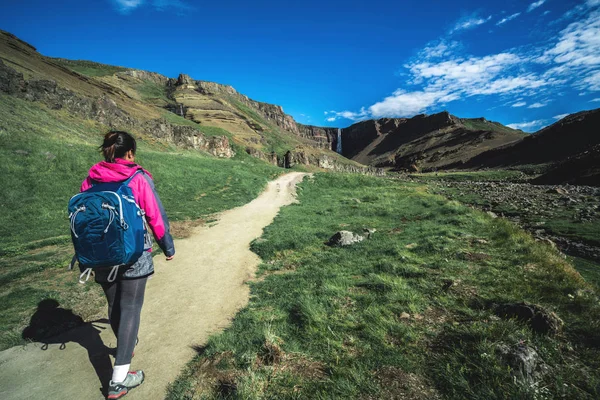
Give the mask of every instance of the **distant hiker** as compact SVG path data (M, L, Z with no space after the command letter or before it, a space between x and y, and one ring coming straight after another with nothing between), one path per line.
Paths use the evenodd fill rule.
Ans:
M117 349L113 372L108 391L107 399L118 399L127 394L129 390L141 384L144 379L143 371L128 372L137 338L147 278L155 272L151 253L152 241L150 234L146 231L144 239L144 252L133 264L123 265L115 269L107 268L94 269L95 279L102 287L108 301L108 313L111 326L117 338ZM105 160L91 167L89 175L81 185L81 193L95 186L99 188L110 187L110 183L123 182L131 189L135 202L142 211L138 215L145 215L145 219L157 242L168 260L173 259L175 253L174 244L169 229L169 225L164 209L155 189L151 174L140 166L134 163L136 151L136 141L129 133L120 131L110 131L105 135L103 143L100 148ZM102 206L108 214L114 213L103 233L108 232L109 226L119 219L118 208L103 203ZM77 228L76 223L72 221L72 228ZM103 243L98 243L98 248L102 248ZM82 209L85 215L85 205Z

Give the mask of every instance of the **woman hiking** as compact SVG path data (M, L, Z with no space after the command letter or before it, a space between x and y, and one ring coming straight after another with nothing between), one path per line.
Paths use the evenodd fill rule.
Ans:
M140 385L144 379L144 374L141 370L129 372L130 365L137 339L147 278L154 273L153 261L151 253L152 240L148 230L145 236L145 250L142 255L135 263L117 268L116 279L109 277L109 269L98 269L95 273L95 279L102 287L108 302L108 314L110 323L117 340L117 346L114 367L107 395L108 399L118 399L126 395L130 389ZM145 213L146 222L167 260L172 260L175 253L173 240L169 230L169 223L162 204L156 192L151 174L135 163L136 141L130 133L119 131L110 131L105 136L100 148L105 160L91 167L89 174L81 186L81 193L96 184L111 182L123 182L133 176L128 185L132 190L136 203Z

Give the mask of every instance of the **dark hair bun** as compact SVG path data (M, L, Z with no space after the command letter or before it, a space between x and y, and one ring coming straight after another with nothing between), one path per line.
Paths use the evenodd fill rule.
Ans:
M136 151L136 142L132 135L127 132L121 131L110 131L105 134L103 143L99 149L103 154L104 157L107 162L114 162L115 158L123 158L127 152L132 151L134 155Z

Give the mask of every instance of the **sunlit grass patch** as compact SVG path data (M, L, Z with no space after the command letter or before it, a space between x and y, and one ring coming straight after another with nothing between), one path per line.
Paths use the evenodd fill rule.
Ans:
M597 298L573 267L550 246L537 242L512 224L424 191L421 185L359 176L318 174L315 179L304 182L299 191L299 203L284 208L252 248L264 261L257 274L262 278L251 282L251 302L239 313L228 330L211 338L206 347L171 388L170 398L385 398L404 395L408 398L532 398L542 386L548 398L573 397L594 399L600 379L594 369L600 366L597 329L600 310ZM495 312L497 305L525 301L555 312L565 323L558 336L537 334L524 322L502 319ZM517 343L523 343L536 349L553 374L541 376L535 387L515 383L514 374L501 350ZM195 375L203 364L222 354L228 354L228 393L219 384L205 384ZM364 228L376 229L371 238L347 247L330 247L324 244L336 231L344 229L363 235ZM286 361L294 357L316 363L319 374L287 373ZM389 376L392 370L402 382ZM573 373L579 367L585 374Z

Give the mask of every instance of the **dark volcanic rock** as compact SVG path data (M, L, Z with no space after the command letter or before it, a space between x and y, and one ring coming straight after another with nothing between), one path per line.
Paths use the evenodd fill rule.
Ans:
M25 87L25 82L22 75L12 68L5 65L0 58L0 91L9 94L15 94L24 91Z
M513 377L523 384L530 386L541 379L548 369L546 365L534 348L523 343L518 344L511 346L504 344L497 345L497 351L511 368Z
M516 319L520 321L527 322L535 333L546 334L557 334L563 324L563 322L554 312L548 311L540 306L523 302L521 303L500 305L496 309L496 314L502 318L509 319Z

